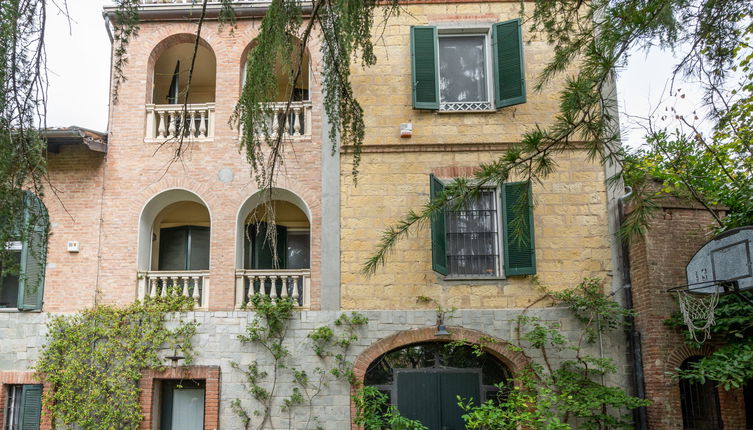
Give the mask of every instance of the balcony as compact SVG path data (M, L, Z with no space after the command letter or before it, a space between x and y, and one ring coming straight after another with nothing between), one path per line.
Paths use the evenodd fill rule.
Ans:
M184 296L194 300L196 308L203 309L207 308L207 294L209 287L209 271L195 270L197 271L153 271L139 272L138 277L138 298L143 301L148 297Z
M168 104L160 105L150 104L146 105L146 129L145 142L162 142L182 138L194 141L212 140L214 136L215 110L215 103L201 103L199 104Z
M281 121L283 124L283 138L288 139L311 138L311 114L312 106L310 101L297 101L291 102L289 112L286 116L285 111L287 106L287 102L276 102L269 105L271 111L270 126L272 133L272 137L276 137Z
M310 303L310 269L289 269L261 270L239 269L236 273L236 309L244 308L248 306L252 297L256 294L268 295L272 300L290 297L296 307L308 307Z

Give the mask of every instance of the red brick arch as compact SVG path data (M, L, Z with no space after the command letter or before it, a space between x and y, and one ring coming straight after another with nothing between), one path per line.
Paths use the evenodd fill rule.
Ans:
M461 327L451 326L447 328L451 336L436 337L437 328L432 326L402 331L382 339L371 345L358 356L354 363L354 373L359 384L363 384L366 371L371 363L385 353L412 344L426 342L447 342L464 340L469 343L483 345L484 350L498 359L507 366L513 375L522 370L530 363L528 358L521 352L515 351L509 347L513 346L506 341L476 330ZM356 408L351 398L351 421L355 416ZM352 430L360 430L358 426L351 424Z
M687 345L683 345L674 349L667 357L665 364L665 371L667 374L674 373L682 364L686 360L691 357L696 356L704 357L709 355L713 352L715 348L705 343L701 348L694 348ZM669 377L670 383L675 383L676 381Z
M155 44L148 57L146 70L147 74L146 79L146 103L153 103L152 96L152 86L154 78L154 69L158 60L163 53L172 47L182 43L196 43L196 33L185 32L187 33L181 33L171 34ZM202 37L198 37L198 44L203 47L208 49L215 59L215 64L217 64L217 54L210 43Z
M529 360L523 353L515 351L510 348L511 344L506 341L476 330L460 327L448 327L451 336L436 337L437 330L434 326L402 331L380 340L370 346L360 354L354 363L354 370L357 380L362 383L367 369L372 362L385 353L412 344L424 342L442 342L463 340L470 343L483 345L485 351L497 358L508 367L513 374L519 372L529 364Z

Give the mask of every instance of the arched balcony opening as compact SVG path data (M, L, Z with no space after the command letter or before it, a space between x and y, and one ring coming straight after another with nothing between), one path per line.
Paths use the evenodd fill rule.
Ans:
M311 137L311 94L310 90L311 74L311 63L309 51L305 49L301 58L300 40L299 45L293 52L289 62L284 62L279 59L275 60L275 75L277 79L277 94L271 106L272 114L269 120L270 129L277 132L280 122L284 123L283 132L285 138L292 138ZM248 58L258 41L254 40L247 47L242 56L241 87L245 85L246 78L248 73ZM301 60L301 73L291 86L289 68L295 69ZM292 94L292 101L289 114L285 116L285 109Z
M150 72L151 92L151 99L147 106L147 125L146 138L154 140L176 139L181 137L194 140L208 139L213 138L216 82L216 58L210 46L203 40L199 39L190 86L188 84L195 44L190 35L176 35L160 44L153 53L154 62Z
M173 295L181 295L192 298L199 308L206 307L209 284L209 266L211 227L210 215L208 209L199 198L186 190L172 190L156 196L142 212L139 251L139 298Z
M309 300L311 240L311 228L307 209L298 205L298 198L291 193L280 190L276 193L287 200L273 198L269 205L258 202L254 203L255 198L249 199L246 210L241 212L239 223L238 253L236 276L236 303L239 308L247 307L251 298L256 294L269 295L272 299L290 297L298 307L308 306Z

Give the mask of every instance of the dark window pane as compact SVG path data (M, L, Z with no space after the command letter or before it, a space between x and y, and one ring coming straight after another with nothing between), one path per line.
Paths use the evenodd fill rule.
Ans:
M485 190L480 193L478 197L459 210L446 212L447 255L450 275L480 275L493 276L498 274L498 264L499 258L497 237L498 233L497 224L497 213L495 205L495 193L491 190Z
M20 411L23 385L10 385L8 386L5 414L5 423L4 430L20 430Z
M21 251L14 251L10 253L9 260L4 267L0 263L0 308L16 308L18 304L19 272Z
M488 101L485 56L485 36L446 36L439 38L440 80L440 88L441 100L445 102L469 102Z
M189 231L190 247L190 265L187 270L209 270L209 265L210 237L210 232L209 228L203 227L191 227Z
M288 231L287 246L287 269L310 269L310 233L302 231Z
M681 404L683 420L683 428L687 430L715 430L723 428L720 416L719 401L716 387L712 381L707 380L704 384L681 379L680 384ZM692 364L700 360L702 357L691 357L681 364L681 369L685 370L691 368Z
M164 228L160 230L159 261L158 270L165 271L179 271L186 270L186 257L188 234L186 227L178 227L176 228Z

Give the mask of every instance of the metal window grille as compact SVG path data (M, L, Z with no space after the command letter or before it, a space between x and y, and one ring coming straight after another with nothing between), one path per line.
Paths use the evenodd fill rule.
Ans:
M694 382L682 379L680 381L681 406L683 419L683 430L717 430L722 428L719 400L715 385L710 380L703 383ZM692 364L700 360L700 357L691 357L682 364L681 369L685 370L690 368Z
M19 416L21 403L22 387L21 385L11 385L8 387L5 417L5 423L4 430L20 430L19 426L20 422Z
M446 231L448 268L450 276L495 276L499 274L498 217L494 190L483 190L475 199L459 210L446 212Z

